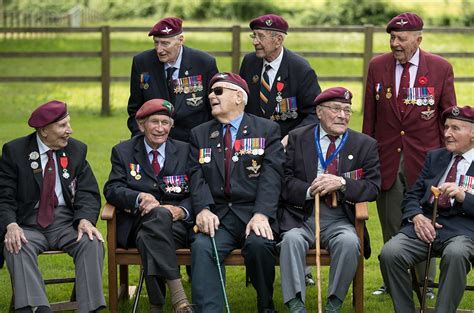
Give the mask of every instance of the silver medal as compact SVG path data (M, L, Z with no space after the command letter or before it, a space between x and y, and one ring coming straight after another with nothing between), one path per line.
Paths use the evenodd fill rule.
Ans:
M38 162L34 161L33 163L32 161L30 165L32 169L37 169L39 166Z

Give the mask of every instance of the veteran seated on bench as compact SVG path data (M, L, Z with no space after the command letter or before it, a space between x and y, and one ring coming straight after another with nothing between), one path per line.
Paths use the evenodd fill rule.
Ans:
M4 246L0 245L12 278L15 294L15 312L51 312L37 260L37 255L49 249L63 250L74 258L78 312L95 312L105 307L102 285L102 278L104 247L102 235L95 227L100 210L100 194L96 180L86 159L87 147L80 141L70 138L72 130L66 104L59 101L51 101L38 107L31 115L28 124L37 130L31 134L6 143L3 148L0 164L0 234L4 234ZM0 254L0 265L4 263Z
M117 208L117 244L123 248L138 247L144 268L146 284L150 303L150 312L161 313L165 302L166 283L170 291L173 311L193 312L183 288L175 250L187 246L189 228L193 223L193 213L191 206L186 168L189 151L189 144L168 137L172 126L174 109L171 103L162 99L151 99L143 104L134 116L142 133L129 140L120 143L113 148L111 156L112 169L104 190L106 200Z

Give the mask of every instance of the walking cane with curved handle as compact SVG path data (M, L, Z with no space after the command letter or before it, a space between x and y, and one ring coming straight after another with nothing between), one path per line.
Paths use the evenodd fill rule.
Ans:
M424 280L422 294L422 299L420 307L420 313L424 313L425 312L426 290L427 290L428 276L429 269L431 256L432 252L432 243L429 243L428 250L426 265L424 273ZM440 192L439 188L435 187L436 186L431 186L431 192L434 198L433 211L432 222L432 226L435 227L438 208L438 203L439 197L441 192Z

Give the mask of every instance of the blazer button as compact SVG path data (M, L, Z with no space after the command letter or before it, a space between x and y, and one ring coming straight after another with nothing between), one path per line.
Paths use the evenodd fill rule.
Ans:
M220 187L220 190L223 191L225 189L222 187Z
M229 207L232 207L232 203L230 201L228 204Z
M156 189L157 185L156 182L155 184L154 182L153 187L155 187Z
M401 136L404 136L405 134L406 133L402 130L400 133Z
M397 152L401 153L400 152L403 150L401 148L397 148Z

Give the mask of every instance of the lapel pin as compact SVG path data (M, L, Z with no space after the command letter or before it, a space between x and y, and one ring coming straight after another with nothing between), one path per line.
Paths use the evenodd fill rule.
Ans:
M349 156L348 154L348 159L351 160L353 159L353 155L351 153Z

